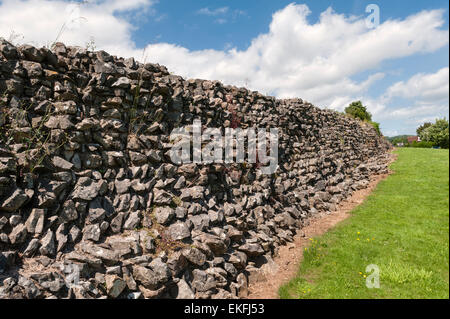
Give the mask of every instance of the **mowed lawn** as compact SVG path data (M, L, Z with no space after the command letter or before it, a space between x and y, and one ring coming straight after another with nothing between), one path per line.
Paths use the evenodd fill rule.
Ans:
M279 290L280 298L394 298L449 298L449 150L403 148L396 151L399 159L390 166L395 173L379 183L376 189L363 204L353 210L352 216L324 235L311 240L311 246L307 248L297 276ZM370 264L378 265L380 288L366 288L366 277L373 274L371 269L366 272L366 267Z

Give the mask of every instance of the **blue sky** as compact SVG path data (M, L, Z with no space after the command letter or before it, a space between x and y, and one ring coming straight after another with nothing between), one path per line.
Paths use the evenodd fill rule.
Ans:
M289 1L249 0L243 1L169 0L91 0L84 3L61 0L0 0L0 35L18 43L26 42L38 45L45 45L54 41L56 31L66 22L67 26L59 40L71 45L85 46L90 38L94 41L97 49L102 49L121 56L133 56L137 59L166 65L170 71L188 78L218 79L227 84L243 86L282 98L300 97L320 107L341 110L353 100L361 99L380 123L384 135L415 134L415 128L425 121L431 121L437 117L448 117L448 71L449 47L448 40L449 2L440 0L418 1L328 1L322 0L293 2ZM376 3L380 9L380 25L374 29L368 29L365 23L367 4Z
M155 4L154 7L160 19L154 19L150 17L138 23L139 29L133 34L133 38L139 46L143 46L150 42L161 42L176 43L192 50L212 49L222 50L230 43L240 49L244 49L250 45L251 40L260 34L267 32L271 21L273 13L285 7L295 1L273 0L216 0L212 1L204 0L174 0L166 1L162 0ZM419 1L398 0L392 1L376 1L342 0L338 1L320 0L312 1L298 1L298 3L306 3L312 12L308 20L312 23L316 23L320 13L331 7L340 13L351 15L366 15L365 9L368 4L375 3L379 5L381 10L380 18L382 22L389 19L403 18L423 10L439 9L443 8L447 10L444 28L448 28L448 1L439 0ZM212 10L225 7L229 8L226 14L212 16L197 14L203 8L208 8ZM221 24L215 21L221 18L227 18L227 23Z

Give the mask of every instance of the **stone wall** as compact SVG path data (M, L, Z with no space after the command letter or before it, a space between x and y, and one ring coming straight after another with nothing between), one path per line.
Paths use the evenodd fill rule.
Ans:
M245 296L249 276L261 262L275 254L279 246L289 242L310 216L322 211L333 211L338 203L355 190L366 187L370 175L386 171L386 156L389 146L371 126L329 110L322 110L300 99L280 100L241 88L226 86L217 81L187 80L171 74L163 66L114 57L103 51L93 52L57 43L52 50L25 45L17 48L0 38L0 298L231 298ZM201 119L203 127L279 127L279 169L272 175L261 175L257 164L247 164L176 165L171 162L168 152L172 145L169 135L173 128L192 124L194 119Z

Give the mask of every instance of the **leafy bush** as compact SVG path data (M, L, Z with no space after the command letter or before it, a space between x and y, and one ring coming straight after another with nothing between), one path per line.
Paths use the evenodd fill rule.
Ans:
M362 101L356 101L349 104L349 105L345 110L345 114L346 114L354 118L359 119L372 125L375 129L377 133L381 136L380 124L372 121L372 116L370 112L368 112L366 107L362 105Z
M437 119L435 123L425 128L420 131L420 137L422 141L432 142L435 146L439 146L447 149L449 148L449 122L445 119Z
M435 145L434 144L433 142L421 141L422 142L413 141L413 143L411 144L406 144L410 147L417 148L431 148Z
M355 101L357 102L353 102L346 108L345 109L345 113L355 118L358 118L364 121L372 122L372 117L371 113L368 112L366 107L362 105L362 101Z

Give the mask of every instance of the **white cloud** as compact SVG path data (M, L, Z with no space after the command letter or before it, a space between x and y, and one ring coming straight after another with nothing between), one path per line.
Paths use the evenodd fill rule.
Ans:
M449 112L449 67L444 67L434 73L420 73L416 74L406 81L401 81L395 83L387 89L385 94L379 98L380 102L386 104L391 103L396 98L400 98L404 102L395 102L405 104L405 100L407 105L393 109L388 113L382 114L380 118L407 118L417 121L425 117L429 118L433 115L441 115Z
M209 50L193 51L171 44L155 44L146 48L153 60L166 65L170 70L188 77L196 77L221 80L228 84L243 85L247 82L252 89L257 89L265 93L272 93L279 97L302 97L321 106L336 105L338 100L348 96L360 95L381 75L373 74L361 83L353 81L351 77L361 72L373 69L386 60L408 56L418 53L432 52L448 43L448 31L439 29L443 24L442 11L438 10L422 12L403 20L393 20L387 21L374 30L367 29L363 18L348 17L334 12L330 9L322 13L318 22L312 25L306 20L310 12L307 6L291 4L273 15L270 31L255 38L246 50L233 49L226 51Z
M398 130L388 130L384 132L385 137L386 136L391 136L389 137L396 136L400 135Z
M434 73L419 73L414 75L406 81L402 81L395 83L387 89L385 94L375 101L384 107L384 111L377 114L376 118L382 122L391 122L395 123L396 127L401 128L402 133L414 134L416 127L426 122L433 122L437 118L448 117L449 111L449 68L445 67Z
M231 11L229 7L222 7L214 9L211 9L207 7L199 9L199 10L195 12L198 14L217 18L214 21L215 23L222 24L229 22L229 20L233 21L233 22L237 20L238 17L247 15L246 11L237 9Z
M121 12L125 11L134 10L145 7L149 6L152 2L153 1L145 0L129 0L125 1L121 0L104 0L102 1L88 1L87 3L91 2L99 7L103 10L105 10L109 12L117 12L115 11Z
M387 98L400 97L413 98L420 98L421 101L426 102L435 102L444 100L448 101L449 91L449 67L444 67L437 72L432 74L419 73L410 78L407 82L401 81L396 83L389 88L387 92Z
M131 38L131 34L134 29L133 25L120 15L129 13L137 10L142 11L150 8L153 3L153 0L134 0L128 1L114 0L92 1L80 3L59 0L55 1L43 0L2 0L0 4L0 36L7 38L12 32L21 35L21 42L39 45L48 45L55 41L60 33L59 40L71 45L85 46L90 38L94 38L97 48L120 54L130 55L134 53L135 45Z
M214 16L226 14L229 10L229 8L227 7L223 7L215 9L212 10L206 7L207 8L203 8L197 11L198 14L201 14L210 16Z
M432 114L438 114L447 111L448 113L448 106L442 105L415 105L417 106L404 107L393 110L385 115L391 119L396 118L411 119L416 122L425 116ZM425 117L428 118L430 117Z

